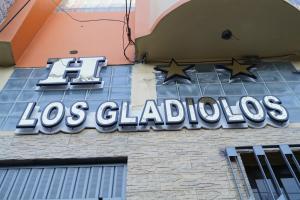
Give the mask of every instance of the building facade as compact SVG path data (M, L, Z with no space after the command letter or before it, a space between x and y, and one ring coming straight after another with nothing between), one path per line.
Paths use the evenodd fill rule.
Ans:
M157 15L175 10L192 2L169 1L160 5L159 1L133 1L131 6L121 1L55 1L36 0L28 3L8 26L4 24L11 18L6 19L1 26L7 26L0 34L0 49L5 55L2 64L13 63L14 67L0 67L0 199L106 199L116 200L129 199L190 199L194 200L221 199L286 199L295 200L300 199L300 135L300 86L299 63L296 50L294 55L242 58L237 55L224 61L177 62L175 57L168 62L151 60L151 53L144 61L132 62L138 56L137 49L153 51L143 44L150 42L157 43L156 37L146 34L147 27L140 17L141 12L147 15L147 8L159 8L149 18L164 20ZM277 0L278 5L283 5L300 15L299 11L283 1ZM23 5L24 1L16 1L11 12ZM157 50L164 56L170 52ZM174 27L163 23L159 26ZM234 27L225 33L234 32ZM9 17L16 13L7 13Z

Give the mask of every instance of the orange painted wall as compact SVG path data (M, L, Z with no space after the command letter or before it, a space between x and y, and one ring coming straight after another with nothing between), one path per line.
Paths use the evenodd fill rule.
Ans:
M0 34L0 41L11 41L17 32L19 28L20 27L27 16L32 7L34 3L33 1L29 3L27 7L25 7L23 11L19 13L19 14ZM2 29L3 28L5 24L7 24L10 19L19 11L26 1L22 0L16 0L12 7L10 8L9 8L7 16L4 21L0 24L0 29Z
M16 62L22 56L24 52L27 47L31 42L36 34L43 25L46 20L56 7L51 1L45 0L31 0L29 4L25 7L0 35L0 41L6 41L11 43L13 56ZM26 2L25 0L17 0L14 4L9 11L8 16L5 21L1 25L3 26L11 17L17 13ZM57 4L62 0L56 0Z
M42 26L46 20L56 7L51 1L40 0L36 0L31 10L26 19L23 23L18 32L15 36L12 41L12 46L14 54L14 59L15 57L16 61L21 57L24 52L24 51L30 43L36 34Z
M80 23L73 20L64 13L56 10L56 5L50 0L32 0L25 8L0 35L0 41L7 41L11 43L13 54L17 67L38 67L45 66L49 58L77 57L98 56L107 56L110 65L121 64L126 64L130 63L125 58L123 54L123 45L122 41L123 27L122 23L107 21L101 21L85 23ZM74 17L83 20L104 18L124 20L125 12L96 12L74 12L70 14ZM9 11L7 19L14 15L24 4L26 0L17 0ZM132 60L134 59L134 46L130 46L127 52L128 57ZM134 40L134 29L135 21L134 12L132 12L131 19L132 35ZM76 50L80 53L76 55L70 55L69 51ZM127 43L127 37L125 32L125 46ZM56 0L57 3L62 0Z
M121 64L125 64L129 63L125 58L123 54L122 40L123 24L118 22L105 21L101 21L85 23L80 23L73 20L63 12L54 11L27 47L21 58L17 60L17 67L36 67L45 66L48 58L77 57L96 56L106 56L110 65ZM81 20L105 18L124 20L124 12L74 12L70 14L76 18ZM128 55L132 60L134 57L134 48L132 45L128 50ZM134 13L132 13L131 22L132 31L134 34ZM80 53L76 55L70 55L69 50L76 50ZM127 38L125 33L125 41L127 44Z

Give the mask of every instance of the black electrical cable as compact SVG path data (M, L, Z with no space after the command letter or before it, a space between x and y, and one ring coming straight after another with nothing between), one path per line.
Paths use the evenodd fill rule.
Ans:
M135 61L130 60L130 58L128 57L126 52L130 45L135 45L135 43L132 38L132 34L130 26L130 17L132 6L132 0L130 0L129 5L128 7L128 0L125 0L126 7L125 16L125 24L123 26L123 34L122 38L123 42L123 52L124 56L129 63L134 63ZM128 41L128 43L125 47L124 35L125 33L124 29L126 24L126 29Z
M67 11L59 5L53 0L50 1L55 4L60 10L73 20L80 23L94 22L101 21L108 21L124 23L123 24L122 40L123 52L124 56L128 62L133 63L135 62L131 60L130 59L127 55L126 52L130 45L135 45L135 43L132 39L132 35L130 25L130 17L132 5L132 0L130 0L129 7L127 0L126 1L126 10L124 18L124 20L112 19L101 18L99 19L91 19L85 20L77 19L74 17ZM129 42L125 47L125 25L126 27L127 37Z
M32 0L28 0L18 11L4 26L0 29L0 33L5 30L8 26L18 15L30 2Z
M132 0L130 0L129 5L129 9L128 6L128 1L126 0L126 12L125 19L127 27L127 34L129 42L130 43L135 45L135 43L132 39L132 32L130 26L130 17L132 5Z
M125 25L127 24L124 24L123 27L122 39L123 53L124 56L129 63L134 63L134 61L130 60L130 59L127 55L126 53L129 46L130 46L130 42L128 42L128 43L125 48Z

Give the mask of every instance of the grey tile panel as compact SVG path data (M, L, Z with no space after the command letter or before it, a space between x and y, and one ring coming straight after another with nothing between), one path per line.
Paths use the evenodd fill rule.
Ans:
M266 83L266 85L269 90L271 94L276 95L280 95L293 94L293 92L290 87L288 87L287 83L283 82L277 82L275 83Z
M10 115L15 116L21 116L24 111L25 110L28 103L29 102L16 102L13 107L10 113Z
M110 88L105 87L102 89L97 89L89 90L87 94L87 98L85 99L90 100L108 100L110 89Z
M15 103L0 103L0 116L7 116L7 115L10 111L14 104Z
M224 94L222 87L222 85L221 84L217 84L203 83L205 84L200 84L201 90L204 96L223 96Z
M176 98L180 97L178 95L177 85L161 85L157 86L157 94L158 98Z
M0 91L0 130L9 130L13 131L28 102L35 101L42 111L51 101L62 101L66 106L70 106L77 101L81 100L85 100L91 103L90 109L96 110L101 102L109 100L114 100L120 104L122 100L130 101L131 93L131 81L132 65L122 65L120 66L115 66L103 67L99 73L99 75L104 82L104 89L98 89L88 88L82 89L67 89L59 87L55 87L48 90L39 88L36 85L40 79L45 79L49 73L49 69L45 68L40 68L16 69L13 73L2 91Z
M3 125L2 126L1 130L6 131L14 131L16 129L16 125L20 119L20 117L16 116L8 116L5 121Z
M18 90L23 89L27 81L27 79L9 79L6 83L6 84L3 89L4 90Z
M23 90L19 95L17 99L18 102L27 102L38 101L40 97L42 94L42 92L31 90Z
M244 85L246 90L249 96L250 95L266 95L270 94L268 89L265 84L266 83L245 83Z
M178 90L179 88L179 93L180 97L186 97L199 96L197 97L202 96L201 90L199 86L200 85L194 85L196 84L190 85L186 85L180 84Z
M14 102L18 97L21 92L21 90L3 90L2 92L1 90L0 97L0 102L7 103Z
M266 82L278 82L283 81L283 79L279 72L277 71L259 71L258 73L261 78Z
M222 84L223 90L224 88L225 95L247 95L247 93L243 84Z
M126 87L131 83L130 77L124 76L125 77L114 76L112 79L112 86L121 87L123 86Z
M81 90L67 90L65 91L63 99L66 100L76 100L74 101L78 100L77 101L85 99L87 94L88 90L83 89Z
M33 70L34 69L15 69L12 75L11 74L11 78L22 79L28 79L30 76Z
M111 90L110 99L114 100L119 99L130 99L131 93L131 88L129 87L112 87Z
M238 100L243 96L248 95L253 96L260 100L266 95L274 95L281 99L281 100L291 114L290 114L292 122L300 122L300 108L300 74L295 73L295 68L291 63L280 62L276 63L264 63L251 70L252 73L257 76L257 80L245 79L247 78L230 80L230 72L223 69L216 68L212 65L196 65L194 70L188 72L188 74L193 74L193 77L197 76L198 83L193 82L189 83L184 83L177 81L169 82L166 84L163 83L164 78L164 74L160 72L156 72L157 94L157 100L159 104L165 99L170 98L182 99L183 101L187 96L192 97L196 100L203 96L210 96L216 98L223 96L227 97L230 105L235 105ZM196 88L200 88L199 92Z
M234 102L243 95L249 95L259 97L266 95L275 95L279 97L288 108L291 113L297 112L297 108L299 108L300 94L300 75L294 72L294 67L289 63L274 63L270 64L265 64L257 67L257 69L253 69L253 73L259 77L257 82L236 79L238 80L229 83L230 73L223 70L217 70L211 65L198 65L192 70L186 71L192 78L192 83L182 82L170 82L167 84L163 84L164 76L161 72L156 72L157 96L158 103L167 98L184 99L187 97L193 97L196 99L202 96L214 96L212 97L226 96L230 101ZM61 101L71 105L76 100L86 100L92 104L90 107L96 108L102 102L106 100L113 100L119 103L123 100L130 101L131 93L131 76L132 70L131 66L125 65L123 66L114 66L102 68L100 75L104 82L104 88L100 90L94 89L86 89L70 91L71 90L58 89L51 91L38 90L36 84L39 78L45 78L49 72L46 68L38 69L18 69L14 72L4 88L0 93L0 122L1 129L7 128L10 129L15 118L20 115L18 108L27 102L32 101L37 101L42 108L52 101ZM290 116L297 118L295 114Z
M220 81L218 77L218 74L215 72L208 72L204 73L198 73L197 76L200 84L201 83L220 83Z

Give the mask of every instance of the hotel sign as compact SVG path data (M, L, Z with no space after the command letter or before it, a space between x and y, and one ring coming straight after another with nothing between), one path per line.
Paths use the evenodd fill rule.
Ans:
M73 58L55 59L51 59L47 62L51 69L48 76L46 80L40 80L37 84L37 86L44 87L69 86L95 85L102 84L101 77L96 77L97 72L101 70L101 66L102 67L107 65L107 59L104 57L89 57L91 58L85 57L87 58L81 58L77 59Z
M109 101L100 104L96 112L90 112L88 103L84 101L78 101L68 108L61 102L53 102L47 105L43 111L39 112L35 102L29 103L18 123L16 133L19 134L36 134L40 133L49 134L53 134L61 132L68 133L77 133L88 128L96 128L99 132L128 131L146 131L151 129L158 130L166 130L195 129L242 128L262 128L268 125L276 127L282 127L287 126L289 117L286 109L281 105L281 101L276 96L265 96L261 102L255 98L250 96L245 96L240 99L236 106L229 106L228 101L223 96L216 100L210 97L202 97L195 103L193 98L188 98L184 101L172 99L166 99L161 105L157 105L156 100L147 100L141 112L136 114L130 111L128 102L124 100L120 106L115 102Z
M16 134L53 134L61 132L68 133L78 133L88 128L96 129L102 133L118 131L147 131L151 129L156 130L179 130L184 128L189 129L247 128L262 128L268 125L275 127L284 127L288 125L289 117L288 113L286 109L278 98L274 96L266 96L261 99L257 99L250 96L243 96L234 106L230 106L227 99L224 96L217 99L210 97L202 97L196 100L193 98L186 98L185 100L167 99L159 105L155 100L147 100L142 108L138 111L134 110L130 110L130 103L124 100L120 105L112 101L101 103L96 111L90 111L89 103L79 100L69 107L66 107L63 102L58 101L49 103L43 110L40 110L36 102L29 102L17 125L16 130ZM63 59L50 62L51 69L47 79L39 81L37 85L40 87L51 87L64 86L72 88L73 86L92 85L101 84L101 78L96 76L97 71L107 64L105 57L99 57L97 58Z

